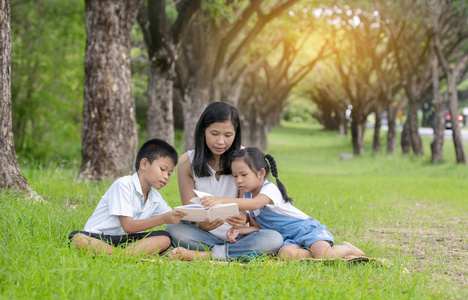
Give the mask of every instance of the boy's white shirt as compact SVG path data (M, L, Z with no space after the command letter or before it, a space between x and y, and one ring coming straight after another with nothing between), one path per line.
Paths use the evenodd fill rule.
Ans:
M126 235L125 231L121 227L119 216L124 216L133 217L134 220L145 219L160 215L172 210L167 204L158 191L151 189L148 196L146 203L143 203L143 194L138 174L134 173L133 175L121 177L114 182L101 199L92 215L88 220L85 226L84 231L101 234L114 235Z

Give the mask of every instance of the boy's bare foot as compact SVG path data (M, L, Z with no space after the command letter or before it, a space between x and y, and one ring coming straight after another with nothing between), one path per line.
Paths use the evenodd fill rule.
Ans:
M188 261L204 259L210 258L211 257L211 253L206 251L193 250L189 250L185 248L181 247L177 247L179 248L174 248L169 255L171 259L176 259Z
M343 242L342 245L347 247L353 252L349 255L343 258L350 257L361 257L365 256L364 252L362 251L358 248L348 242Z

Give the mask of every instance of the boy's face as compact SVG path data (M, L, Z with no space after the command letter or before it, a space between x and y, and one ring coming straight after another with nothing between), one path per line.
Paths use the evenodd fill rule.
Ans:
M146 158L141 161L140 165L140 169L145 179L148 183L150 185L158 190L162 188L167 184L174 169L175 165L173 161L170 157L159 157L150 164Z

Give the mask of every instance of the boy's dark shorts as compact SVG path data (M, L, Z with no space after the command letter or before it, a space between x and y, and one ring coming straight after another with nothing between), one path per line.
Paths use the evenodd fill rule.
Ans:
M121 244L132 243L141 240L145 238L159 236L166 236L171 238L170 234L163 230L147 232L124 235L116 235L118 236L101 234L91 233L84 231L75 231L71 232L69 236L70 242L74 236L78 233L82 233L83 234L94 238L99 239L113 246L117 246Z

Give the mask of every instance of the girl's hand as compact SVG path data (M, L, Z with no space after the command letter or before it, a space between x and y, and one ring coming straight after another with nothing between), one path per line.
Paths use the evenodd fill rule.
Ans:
M241 214L231 217L227 218L226 221L228 224L237 229L244 227L247 221L247 217L245 215Z
M236 242L236 238L239 234L239 229L232 227L227 231L226 235L228 239L229 242L232 243Z
M214 196L205 196L200 199L201 203L205 209L208 209L213 206L217 204L221 204L222 202L221 200Z
M203 230L205 231L209 231L215 229L224 224L224 223L221 219L217 219L212 222L208 221L210 220L208 219L205 220L207 221L198 223L198 227Z

